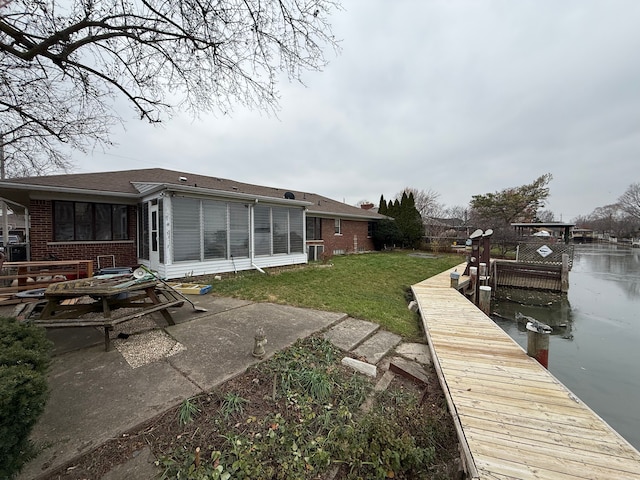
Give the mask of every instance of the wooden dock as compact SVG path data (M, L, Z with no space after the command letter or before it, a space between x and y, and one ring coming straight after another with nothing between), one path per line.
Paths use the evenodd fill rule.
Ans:
M411 286L418 304L434 364L458 432L463 460L468 477L475 479L546 479L553 480L584 479L623 480L640 479L640 453L551 374L532 358L496 324L455 289L450 287L450 274L455 268ZM464 270L463 265L456 267L458 272Z

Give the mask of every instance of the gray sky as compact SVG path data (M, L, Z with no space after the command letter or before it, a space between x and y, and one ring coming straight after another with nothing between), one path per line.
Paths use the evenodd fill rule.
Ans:
M545 172L553 174L548 208L565 221L616 201L631 183L640 182L640 2L636 0L545 0L519 1L345 0L345 9L333 17L334 32L342 41L343 52L337 57L327 51L332 63L322 72L305 74L305 85L282 83L279 118L238 108L231 117L208 115L195 120L179 114L159 128L135 119L131 109L122 109L127 131L114 130L113 139L118 145L105 153L74 157L79 172L162 167L258 184L313 192L352 204L365 199L377 204L381 194L388 200L406 187L435 191L446 206L467 205L472 196L530 183Z

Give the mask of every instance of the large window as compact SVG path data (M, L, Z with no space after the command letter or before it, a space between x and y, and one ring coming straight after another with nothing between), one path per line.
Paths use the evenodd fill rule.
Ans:
M289 209L289 227L290 249L290 253L299 253L304 252L303 224L303 211L300 209Z
M271 208L263 205L258 205L254 207L254 236L255 254L259 256L262 255L271 255Z
M288 219L288 208L276 208L275 206L272 210L273 218L273 254L286 254L289 250L289 241L288 234L289 230Z
M191 198L181 198L175 197L173 203L173 229L174 261L201 260L200 249L201 242L200 233L200 200Z
M303 222L303 213L302 209L298 209L282 207L258 205L254 209L254 236L255 254L260 255L304 253Z
M307 240L322 240L322 233L321 229L322 219L318 217L306 217L306 236Z
M173 197L173 240L175 261L191 261L239 258L247 258L250 254L250 212L253 207L253 231L252 238L255 256L265 256L279 254L304 253L303 209L270 206L262 204L251 205L242 203L205 200L183 197Z
M53 207L53 223L54 241L103 241L126 240L128 236L128 207L124 205L82 202L55 201Z
M245 258L249 256L249 205L234 203L229 203L229 223L230 245L230 253L232 258Z
M228 220L227 209L227 205L225 202L204 200L202 203L204 228L204 259L227 259L227 224Z
M149 229L149 206L147 202L138 204L138 254L140 258L149 260L149 240L150 236Z

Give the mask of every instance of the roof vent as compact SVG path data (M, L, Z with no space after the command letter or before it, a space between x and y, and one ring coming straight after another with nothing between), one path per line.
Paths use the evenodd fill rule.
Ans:
M179 181L183 183L187 182L187 177L181 176L179 177Z
M284 198L286 199L293 200L295 199L295 195L292 192L288 191L284 194Z

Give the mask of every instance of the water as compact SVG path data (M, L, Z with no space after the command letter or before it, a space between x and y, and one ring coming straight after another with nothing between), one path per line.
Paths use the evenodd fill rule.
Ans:
M570 273L570 288L567 296L513 289L500 291L492 307L494 320L526 350L527 337L524 323L514 321L517 312L534 318L553 327L549 350L549 370L564 384L636 448L640 450L640 250L606 245L577 245L575 251L573 267Z

